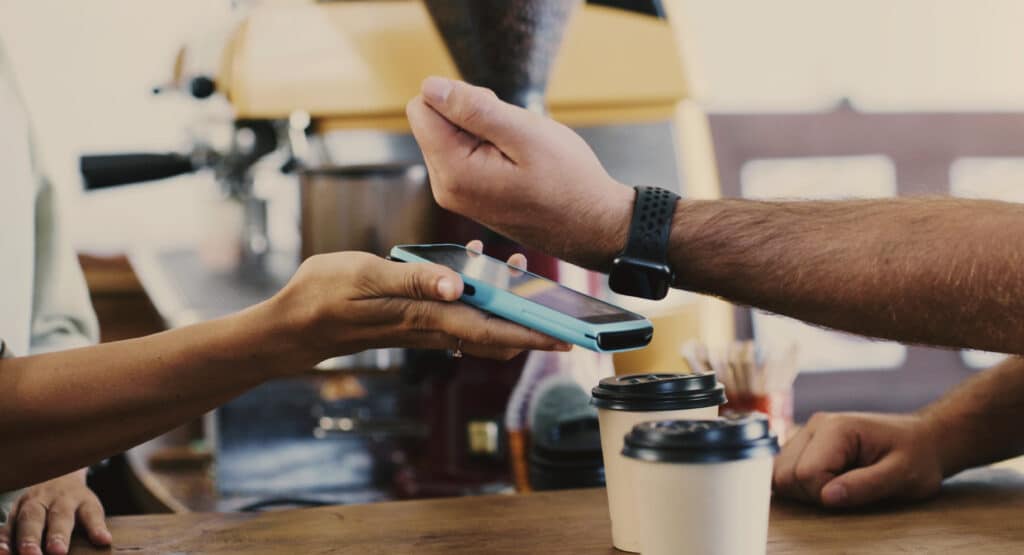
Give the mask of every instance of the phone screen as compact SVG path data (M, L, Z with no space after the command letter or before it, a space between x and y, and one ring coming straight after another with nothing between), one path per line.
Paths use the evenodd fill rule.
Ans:
M455 245L425 245L421 246L403 246L402 249L434 263L446 266L463 275L507 291L541 305L590 323L605 323L643 320L641 316L568 288L541 276L517 268L495 259Z

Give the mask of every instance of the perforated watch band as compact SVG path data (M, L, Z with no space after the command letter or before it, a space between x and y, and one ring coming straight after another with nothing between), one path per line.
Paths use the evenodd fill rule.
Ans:
M672 221L679 195L675 193L661 188L646 186L637 186L634 208L626 246L622 254L631 257L661 263L666 263Z

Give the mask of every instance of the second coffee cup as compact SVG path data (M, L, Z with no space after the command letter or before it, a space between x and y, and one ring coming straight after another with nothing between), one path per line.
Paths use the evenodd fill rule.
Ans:
M631 467L621 453L625 436L637 423L654 420L693 419L709 419L717 417L719 408L726 400L723 387L712 374L636 374L605 378L592 391L592 404L597 406L614 547L622 551L640 552L640 539L633 497L632 477L629 471Z
M626 438L623 453L631 463L635 478L633 482L637 519L643 555L765 555L767 542L773 459L780 448L764 416L758 414L711 420L686 420L647 422L636 425Z

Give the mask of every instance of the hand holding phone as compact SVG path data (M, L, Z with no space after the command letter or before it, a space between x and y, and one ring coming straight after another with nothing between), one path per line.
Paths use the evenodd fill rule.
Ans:
M567 342L600 352L616 352L634 350L647 346L653 335L653 328L650 322L642 316L561 285L556 282L454 243L429 245L398 245L389 252L392 259L408 262L428 262L446 266L461 274L465 285L461 300L480 309Z

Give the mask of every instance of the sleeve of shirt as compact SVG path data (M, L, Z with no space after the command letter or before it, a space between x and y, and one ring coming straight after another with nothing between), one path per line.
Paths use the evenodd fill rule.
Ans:
M30 352L34 354L69 349L93 344L98 341L98 325L84 278L75 253L59 220L54 188L48 179L41 177L36 201L35 264Z

